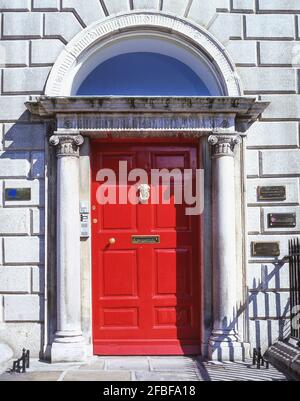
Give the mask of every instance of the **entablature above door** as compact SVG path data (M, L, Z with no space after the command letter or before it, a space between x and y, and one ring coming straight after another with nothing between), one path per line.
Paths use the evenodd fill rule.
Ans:
M119 135L126 132L134 136L148 136L156 133L160 136L173 136L180 131L180 135L196 136L206 135L216 131L233 132L237 131L244 132L255 121L270 103L260 101L252 97L51 97L41 96L29 100L26 105L30 112L43 118L56 120L57 130L65 130L84 131L85 136L100 137L109 133Z

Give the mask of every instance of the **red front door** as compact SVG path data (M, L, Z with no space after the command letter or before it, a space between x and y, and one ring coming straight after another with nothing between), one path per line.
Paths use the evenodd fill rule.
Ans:
M105 168L113 169L118 175L119 161L127 161L129 170L136 168L145 169L150 176L151 169L197 169L197 147L192 144L187 145L147 144L115 144L93 143L92 148L92 228L93 270L92 274L93 298L93 333L94 353L100 355L127 355L200 354L200 257L199 216L185 216L186 205L175 205L172 195L170 204L151 204L151 197L148 203L128 204L120 204L118 197L116 204L101 205L96 201L97 192L103 183L96 180L98 171ZM134 243L133 236L158 236L160 243ZM125 189L129 190L133 182Z

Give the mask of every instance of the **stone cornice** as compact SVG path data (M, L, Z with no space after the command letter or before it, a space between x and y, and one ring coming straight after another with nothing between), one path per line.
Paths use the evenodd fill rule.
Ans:
M268 105L268 102L257 101L256 98L250 97L53 97L42 96L26 101L26 106L32 114L38 115L44 117L53 118L60 114L81 114L90 113L100 115L104 113L106 114L129 113L136 116L145 116L145 113L152 115L157 113L165 115L176 114L177 118L180 114L191 115L230 115L245 121L255 121Z

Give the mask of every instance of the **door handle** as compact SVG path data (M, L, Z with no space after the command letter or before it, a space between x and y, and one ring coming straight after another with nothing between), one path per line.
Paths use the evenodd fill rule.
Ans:
M109 242L110 245L114 245L116 243L116 239L112 237L113 238L110 238L108 242Z

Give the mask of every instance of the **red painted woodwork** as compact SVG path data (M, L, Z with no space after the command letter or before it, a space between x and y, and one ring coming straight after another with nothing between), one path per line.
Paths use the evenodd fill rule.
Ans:
M93 269L92 273L93 309L93 331L94 353L100 355L127 355L200 354L200 255L199 216L185 216L185 205L174 205L173 198L170 205L157 204L117 205L99 205L96 201L96 191L102 183L96 181L97 172L103 168L110 168L118 172L119 161L127 161L129 170L133 168L143 168L150 174L150 169L197 168L197 146L190 144L176 144L172 146L162 143L151 144L101 143L94 142L92 146L92 218L98 222L92 224L92 247ZM132 244L131 235L160 235L160 244ZM115 244L109 244L109 238L116 238Z

